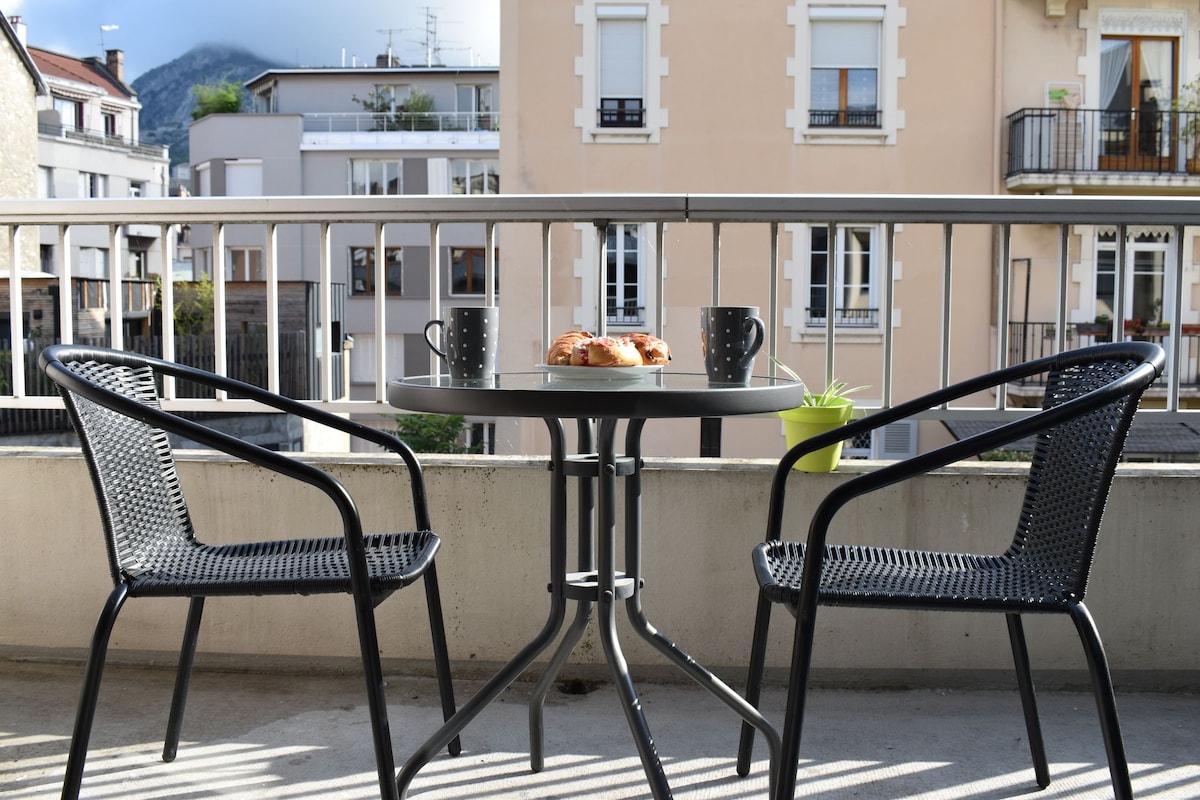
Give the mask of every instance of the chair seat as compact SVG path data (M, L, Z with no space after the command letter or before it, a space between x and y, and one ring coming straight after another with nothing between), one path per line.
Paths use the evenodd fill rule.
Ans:
M1007 555L979 555L840 545L828 545L825 549L819 598L821 605L929 609L1067 613L1067 600L1063 579L1031 569L1027 561ZM768 599L793 607L798 605L806 544L792 541L775 541L758 545L752 555L759 586Z
M192 540L178 539L161 545L153 555L153 568L140 569L135 565L122 565L133 596L214 596L343 593L350 591L350 575L345 540L340 537L284 540L222 545L208 545ZM429 531L365 535L364 541L372 594L377 595L404 587L421 576L432 562L440 543L438 536Z

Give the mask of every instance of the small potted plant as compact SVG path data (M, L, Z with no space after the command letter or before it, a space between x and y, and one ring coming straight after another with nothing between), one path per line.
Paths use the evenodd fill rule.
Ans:
M1087 323L1081 322L1075 324L1076 332L1081 336L1092 336L1096 337L1096 341L1108 341L1111 333L1111 318L1107 315L1102 314L1096 316L1093 323Z
M847 395L868 388L864 386L848 388L846 382L835 379L829 383L823 392L816 394L805 390L802 406L778 412L784 422L786 441L789 449L809 438L842 426L850 419L853 413L853 402ZM835 469L840 458L842 447L842 441L803 456L795 464L794 469L806 472L829 472ZM802 380L794 371L775 359L776 365L796 381Z

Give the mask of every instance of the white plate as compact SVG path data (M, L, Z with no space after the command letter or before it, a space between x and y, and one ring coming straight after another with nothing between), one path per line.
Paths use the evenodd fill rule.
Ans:
M596 367L540 364L536 366L554 377L574 381L584 380L599 381L632 381L639 380L650 374L660 371L663 365L648 365L613 367Z

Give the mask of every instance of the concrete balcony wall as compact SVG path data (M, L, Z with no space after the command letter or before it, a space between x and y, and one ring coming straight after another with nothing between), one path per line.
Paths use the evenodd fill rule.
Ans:
M748 553L763 534L771 460L648 460L644 484L644 605L652 622L702 662L740 685L751 635L756 594ZM549 480L544 460L519 457L430 457L426 472L435 526L445 541L438 560L451 652L461 674L482 673L508 658L543 626L547 607L546 524ZM1193 611L1200 594L1200 558L1195 521L1200 515L1197 469L1164 465L1125 465L1117 474L1088 598L1119 682L1151 688L1200 686L1200 620ZM3 559L0 563L0 658L80 658L110 584L90 481L78 450L0 448L0 476L6 491ZM986 675L1004 683L1011 664L1004 623L998 615L909 613L822 609L815 662L821 680L923 684ZM1019 464L969 462L880 493L846 510L837 540L930 549L1000 550L1008 543L1022 487ZM199 664L245 666L288 665L299 669L354 668L358 646L348 597L305 598L215 599L207 603ZM340 524L325 498L307 487L207 453L184 453L180 469L200 538L213 542L306 535L340 535ZM345 482L356 496L368 531L407 526L409 493L389 459L374 455L311 456ZM179 643L186 604L181 600L136 600L128 603L112 637L113 659L169 664ZM430 653L422 590L414 587L388 600L378 610L382 652L392 668L427 670ZM1087 667L1073 627L1064 615L1026 619L1035 670L1078 679ZM797 537L806 528L806 515L829 488L870 462L829 475L796 474L788 515ZM678 678L623 622L619 628L634 671ZM769 663L778 678L789 658L790 617L777 610ZM602 664L598 637L590 630L568 669L586 673Z

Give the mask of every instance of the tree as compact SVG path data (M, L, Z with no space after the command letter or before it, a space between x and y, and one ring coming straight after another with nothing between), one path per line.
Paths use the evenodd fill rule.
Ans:
M405 442L417 453L459 453L478 452L478 447L466 447L458 442L468 427L464 416L459 415L412 414L392 415L397 427L391 432Z
M197 106L192 110L192 119L196 120L213 113L237 113L241 111L245 91L243 85L230 81L223 81L213 84L199 84L193 85L192 90Z
M437 128L437 120L432 116L435 109L435 102L432 96L418 88L412 88L404 104L396 105L394 95L390 89L377 89L369 93L365 99L352 94L352 100L374 116L375 130L393 131L398 130L431 130Z

